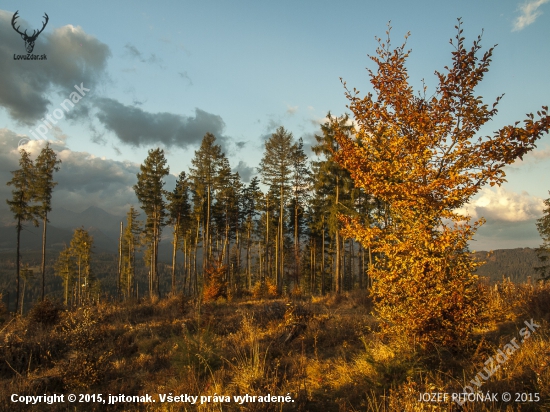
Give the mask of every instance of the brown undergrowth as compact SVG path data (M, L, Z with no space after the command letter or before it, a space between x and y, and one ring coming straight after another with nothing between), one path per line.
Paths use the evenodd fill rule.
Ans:
M20 411L113 410L174 411L178 410L223 411L460 411L532 411L549 409L550 377L548 366L550 362L550 287L546 285L518 285L504 281L495 286L485 286L490 297L487 316L471 345L453 353L437 347L425 352L410 337L388 340L378 334L378 322L366 293L359 291L338 296L258 300L219 299L214 302L191 301L180 296L154 302L130 302L116 305L108 303L67 311L53 301L40 304L24 318L4 318L0 334L0 410ZM459 392L482 372L486 361L514 338L531 318L541 326L486 380L480 380L480 392L539 393L540 402L506 403L465 403L463 407L451 402L432 403L417 401L422 392ZM67 403L26 405L9 401L12 394L38 395L53 394L101 394L108 403L108 394L150 395L157 403L119 403L112 405L97 403L71 404ZM223 401L192 405L188 403L161 403L158 394L206 396L223 396ZM255 396L290 396L294 402L246 402L241 405L233 401L233 396L247 395Z

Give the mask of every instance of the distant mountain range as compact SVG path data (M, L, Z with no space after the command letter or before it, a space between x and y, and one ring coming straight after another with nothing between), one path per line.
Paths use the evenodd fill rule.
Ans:
M75 229L82 226L93 236L95 249L97 253L103 252L116 254L118 249L118 242L120 230L120 222L126 222L126 217L114 215L98 207L92 206L79 213L62 208L58 208L52 211L49 216L47 243L48 249L61 250L65 245L69 245ZM503 276L515 282L525 282L530 276L534 281L538 277L533 268L541 265L533 248L518 248L516 249L502 249L488 252L482 251L473 253L475 258L487 262L476 271L481 276L487 276L493 281L502 280ZM22 250L41 250L42 227L35 227L27 223L22 233ZM0 252L7 252L15 249L16 235L14 223L0 226ZM159 260L169 262L171 258L170 228L166 228L163 235L164 239L159 248Z
M48 216L50 222L47 227L47 249L61 250L65 245L69 245L75 229L81 227L88 231L94 238L94 249L96 253L117 253L120 233L120 222L126 223L126 217L114 215L98 207L92 206L79 213L71 211L61 207L53 210ZM26 223L21 235L21 250L41 250L42 244L42 224L36 228L31 223ZM12 221L9 225L0 225L0 251L15 250L16 238L15 226ZM159 260L171 261L171 244L169 238L170 229L166 228L163 234L164 239L159 248Z
M87 229L93 228L96 232L99 231L116 241L118 240L120 231L120 222L126 222L126 216L116 216L98 207L92 206L79 213L73 212L63 208L55 208L49 215L50 225L54 226L61 229L68 229L72 231L79 227L83 227Z

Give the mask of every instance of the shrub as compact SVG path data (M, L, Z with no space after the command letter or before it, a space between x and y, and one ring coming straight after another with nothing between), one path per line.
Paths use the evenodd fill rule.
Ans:
M203 290L203 296L204 302L212 302L217 300L222 297L227 299L227 281L225 280L226 266L218 263L217 265L209 264L205 272L205 286Z
M46 298L45 300L34 305L30 312L28 316L31 323L47 325L53 325L58 322L60 313L62 309L62 305L58 301L54 301Z

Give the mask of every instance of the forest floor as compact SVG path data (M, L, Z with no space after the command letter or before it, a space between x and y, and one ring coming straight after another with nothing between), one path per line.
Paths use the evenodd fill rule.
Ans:
M490 303L486 326L478 331L471 345L453 353L442 348L420 349L412 339L391 340L377 334L378 321L372 314L372 306L365 290L335 296L262 300L221 300L207 304L178 297L156 301L129 302L121 304L103 303L67 311L50 302L38 305L24 317L13 318L4 312L0 332L0 410L8 411L195 411L403 411L550 411L550 286L502 282L490 288ZM452 393L462 393L465 386L477 387L472 381L479 383L479 392L498 394L497 399L465 403L461 406L451 400ZM49 404L42 399L34 405L25 404L25 396L63 394L63 402ZM504 358L495 356L515 338L518 345L514 353ZM122 402L118 394L143 397L137 402ZM531 335L520 342L521 332L531 320ZM440 393L439 403L428 400L426 393ZM513 397L508 403L501 400L505 391ZM76 394L76 402L68 401L68 394Z

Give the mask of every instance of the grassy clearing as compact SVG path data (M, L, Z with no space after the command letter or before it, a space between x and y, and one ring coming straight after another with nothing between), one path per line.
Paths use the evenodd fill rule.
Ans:
M410 337L389 341L377 334L377 319L371 315L372 307L364 292L319 298L225 301L203 304L178 297L160 301L114 305L105 303L68 312L52 304L40 305L23 318L12 319L4 313L0 336L0 409L14 411L118 410L167 411L185 410L216 411L421 411L526 411L549 410L550 376L550 285L518 285L503 281L490 289L490 304L486 323L471 345L454 354L437 347L423 352ZM480 387L483 392L540 393L540 402L508 403L466 403L462 409L450 402L436 403L418 402L420 392L460 392L484 367L487 360L513 339L531 318L541 325ZM40 404L31 407L9 401L12 393L24 395L102 393L106 400L108 394L151 395L157 403L79 404ZM231 396L231 402L212 402L197 406L186 403L160 403L158 394L206 396ZM233 395L287 395L295 401L288 403L233 402Z

